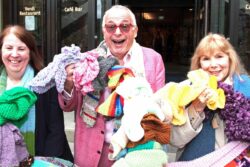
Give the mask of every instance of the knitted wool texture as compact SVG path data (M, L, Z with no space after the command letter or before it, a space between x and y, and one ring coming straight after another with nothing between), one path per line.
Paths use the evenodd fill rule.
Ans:
M96 108L96 112L97 112L105 116L116 117L118 117L122 115L123 113L123 98L118 95L115 91L113 91L106 100L102 103ZM129 69L122 66L121 66L115 65L117 66L114 66L109 70L107 74L109 79L108 86L109 88L114 89L122 82L123 82L125 78L131 77L135 77L134 76L133 72Z
M92 81L92 85L93 85L95 91L105 90L104 89L106 86L107 88L108 79L107 72L114 66L119 64L118 60L116 58L112 57L105 58L101 56L100 55L97 59L99 63L100 70L96 78Z
M8 167L13 166L19 166L20 161L22 161L26 158L27 158L29 154L27 150L26 145L24 142L23 136L21 134L18 128L12 124L11 123L7 123L1 126L0 127L0 166L4 166Z
M118 64L118 62L115 58L111 57L105 58L103 56L99 56L97 59L97 60L99 64L99 72L97 76L95 76L94 80L90 80L91 84L92 85L94 90L90 93L92 94L86 94L83 99L83 103L82 110L80 115L82 116L83 120L87 125L87 126L92 127L95 125L97 113L95 110L98 104L99 98L98 92L102 90L107 86L108 80L107 73L111 67L117 64ZM82 93L86 93L88 92L84 92ZM95 98L92 97L95 96Z
M75 165L71 162L60 158L54 157L49 157L39 156L35 156L34 159L34 164L33 162L32 167L74 167Z
M85 59L81 60L75 64L75 68L73 74L73 80L77 91L79 91L80 90L83 95L85 95L89 92L92 92L94 89L91 82L95 79L99 72L99 64L97 60L98 54L96 54L91 52L87 52L85 53L86 57Z
M143 144L151 140L153 140L162 144L168 144L170 140L170 129L171 129L170 125L163 122L156 116L153 114L149 113L144 116L141 122L141 126L143 127L144 131L144 136L140 141L136 142L129 141L126 147L131 148L136 146L140 144Z
M249 146L249 143L242 142L238 141L232 141L221 148L215 151L201 157L197 159L190 161L185 161L175 162L167 164L168 167L201 167L199 166L206 167L220 167L224 166L230 162L235 158L244 150Z
M140 144L132 148L127 148L127 152L129 153L129 152L142 150L157 149L163 149L162 145L159 143L155 141L151 140L147 141L146 143L142 144Z
M83 102L82 109L80 113L81 118L82 116L83 122L85 122L86 123L88 127L93 127L95 125L97 117L97 112L95 110L98 104L99 100L99 94L96 92L92 92L94 93L89 94L91 93L86 94L83 98Z
M33 78L29 84L31 89L37 93L41 94L47 91L51 88L56 85L57 91L61 93L63 91L66 78L67 74L65 68L67 65L78 62L80 60L85 59L85 55L80 53L80 48L74 45L71 45L71 47L66 46L61 49L61 53L57 55L55 55L52 62L48 64L48 66L43 69Z
M223 108L225 105L225 97L224 92L221 88L217 88L217 81L215 77L214 76L210 76L205 72L202 70L195 70L188 73L188 75L189 81L193 84L189 85L184 82L179 83L171 82L167 83L165 86L157 91L154 96L155 96L169 102L171 106L173 114L173 118L171 123L174 125L183 125L186 121L186 117L184 116L185 108L191 102L199 96L200 94L204 89L204 88L209 87L213 90L213 94L212 96L208 101L207 106L212 110L214 110L218 108Z
M104 58L103 56L99 56L94 49L92 52L86 52L85 54L89 53L88 54L84 60L82 60L75 64L75 68L73 77L74 79L74 83L77 90L81 90L82 94L84 95L89 92L102 90L107 86L108 80L107 74L110 69L115 65L119 64L118 60L113 57Z
M134 151L129 153L123 158L121 158L112 165L112 167L162 167L166 165L167 163L167 155L164 150L158 149L153 149L149 150L144 150Z
M3 93L0 97L0 125L3 125L5 122L10 121L14 121L13 123L18 120L22 119L27 113L29 111L30 107L34 105L34 104L37 99L36 95L33 92L26 88L22 87L15 87L11 89L3 92Z

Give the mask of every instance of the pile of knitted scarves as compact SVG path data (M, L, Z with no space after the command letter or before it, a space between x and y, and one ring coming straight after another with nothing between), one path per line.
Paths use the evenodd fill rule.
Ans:
M233 87L230 85L220 82L219 82L218 86L222 89L223 89L225 93L226 99L225 107L221 109L217 109L216 111L218 112L219 116L225 123L225 133L229 141L243 141L250 142L250 99L246 98L242 93L234 91ZM206 108L205 111L206 115L206 119L207 118L215 114L208 109L210 108Z
M169 143L170 137L170 125L164 121L166 117L157 102L152 99L153 92L148 82L144 78L138 77L125 77L124 81L119 84L119 85L114 91L122 97L124 102L123 109L123 114L121 118L120 125L118 129L111 138L110 144L110 148L113 152L109 154L109 159L116 160L113 166L144 166L147 164L153 166L161 166L167 163L167 156L165 152L162 147L162 144L166 144ZM117 122L119 118L115 118ZM143 161L138 161L140 159Z
M212 90L213 94L211 98L208 101L206 105L210 110L215 110L218 108L222 109L223 107L224 109L225 101L225 97L223 89L219 88L218 89L217 80L215 76L209 76L206 72L201 69L197 70L191 71L187 74L188 79L184 81L179 83L171 82L168 83L162 88L155 93L154 96L156 99L161 101L161 103L165 103L168 102L171 106L171 111L173 115L172 119L171 124L176 125L183 125L186 121L186 117L184 116L185 108L194 100L200 95L205 88L209 88Z
M207 103L207 107L212 110L219 108L223 108L225 104L225 97L224 92L221 88L217 88L217 81L215 76L209 76L205 71L201 70L195 70L188 73L188 80L180 83L171 82L167 83L164 87L158 90L153 96L155 100L159 102L157 103L162 103L162 107L165 113L170 113L167 115L172 117L171 123L174 125L183 125L186 121L186 117L184 116L185 108L188 104L198 97L205 88L210 87L213 91L213 96L209 99ZM120 117L123 113L123 97L119 95L116 89L123 81L130 77L134 77L128 69L120 70L123 74L119 73L119 74L109 76L109 81L108 86L114 90L107 100L102 103L102 104L97 107L97 112L103 115L111 117ZM165 110L169 107L164 107L164 103L168 103L165 106L171 105L171 112ZM112 71L113 69L107 73L113 72L111 73L117 73ZM131 92L131 94L135 94L137 92ZM133 86L132 84L128 86Z
M103 115L110 117L121 118L121 126L117 128L119 130L111 137L111 143L113 151L112 159L114 158L123 149L129 145L128 142L131 141L135 143L141 140L145 134L144 130L140 124L142 121L144 115L148 113L152 113L158 117L162 121L168 124L181 125L185 123L186 119L184 114L186 105L187 105L199 96L199 95L206 87L210 87L214 92L212 98L208 101L207 106L214 111L217 108L224 108L225 98L223 90L217 87L217 81L215 77L209 75L202 70L191 71L188 75L188 83L169 83L154 94L153 94L149 84L145 79L143 81L129 74L127 70L122 70L123 74L116 75L110 78L109 84L113 91L106 101L97 107L97 112ZM169 127L166 133L169 134ZM168 142L160 144L167 144ZM132 154L128 154L127 156Z
M96 110L101 114L110 117L115 124L114 134L111 138L110 144L110 150L112 150L109 155L109 159L113 160L117 160L114 165L123 166L127 164L140 164L140 166L145 166L145 164L149 163L153 166L161 166L167 162L167 155L163 150L161 144L165 144L169 143L170 135L170 126L164 121L165 117L165 113L162 112L158 104L150 98L153 94L152 88L145 78L139 77L135 77L132 71L128 68L120 66L113 66L108 73L109 80L108 85L113 91L109 96ZM138 159L143 159L143 161L138 161Z
M54 56L53 61L49 63L47 67L43 68L29 83L30 89L39 94L43 93L47 91L54 86L56 86L58 92L62 93L64 89L64 85L66 80L67 74L65 70L67 66L71 64L75 64L75 68L73 76L74 84L77 90L81 91L84 96L89 92L103 90L107 85L108 80L106 74L109 69L115 65L119 63L114 57L110 57L106 58L104 56L106 52L103 47L99 47L90 51L82 53L80 51L80 47L73 44L70 46L66 46L61 48L61 53Z
M16 87L9 90L4 91L0 97L0 134L1 132L0 139L0 164L4 166L18 166L20 161L22 161L29 156L23 137L20 133L19 129L27 119L27 114L29 110L34 104L37 99L36 95L28 89L23 87Z
M9 90L3 92L3 93L0 97L0 126L6 123L6 122L10 122L14 124L19 127L25 120L28 112L31 106L33 106L35 102L37 99L36 95L33 92L26 88L20 87L16 87Z

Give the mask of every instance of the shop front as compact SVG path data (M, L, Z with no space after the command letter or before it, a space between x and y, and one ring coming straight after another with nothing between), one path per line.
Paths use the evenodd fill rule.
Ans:
M38 45L46 63L52 61L54 55L60 52L60 48L66 45L74 44L81 47L82 52L95 48L102 39L101 24L103 12L114 4L120 4L128 6L135 13L139 29L137 41L143 45L154 48L154 37L159 31L164 39L162 44L163 48L159 51L162 55L167 67L174 67L166 70L184 74L188 70L189 62L195 47L201 38L207 33L212 32L223 34L229 39L238 52L244 63L248 71L250 71L250 3L248 0L179 0L174 1L167 0L163 1L157 0L139 0L135 1L131 0L52 0L13 0L9 1L1 1L0 5L1 9L0 19L2 28L9 24L20 24L33 33L37 40ZM167 49L172 42L172 50ZM168 41L168 36L172 36L173 39Z

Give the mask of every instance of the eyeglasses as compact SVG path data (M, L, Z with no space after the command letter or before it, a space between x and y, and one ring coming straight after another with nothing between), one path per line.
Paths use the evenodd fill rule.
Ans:
M133 25L132 24L128 24L122 23L124 24L121 24L118 26L114 24L105 24L105 29L106 29L108 33L112 34L115 33L117 28L119 27L120 31L123 33L128 33L129 32L131 27L133 27Z

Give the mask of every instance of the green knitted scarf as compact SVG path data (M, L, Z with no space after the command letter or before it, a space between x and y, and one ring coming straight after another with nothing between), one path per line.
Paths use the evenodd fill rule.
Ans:
M7 122L11 122L20 128L22 124L27 118L27 114L29 110L34 104L37 99L36 95L33 92L26 88L22 87L15 87L11 89L4 91L0 97L0 125L2 125Z
M11 90L11 91L14 97L18 97L17 96L21 97L21 101L20 103L20 98L16 98L15 100L17 100L15 103L14 100L15 99L10 99L13 100L11 104L22 104L22 105L14 106L15 111L18 111L18 114L16 113L12 115L13 117L13 115L17 116L19 113L20 119L14 120L9 119L6 115L3 115L1 119L2 122L10 121L18 126L23 136L29 152L32 155L36 154L35 153L35 120L35 115L36 111L35 104L30 107L26 106L27 110L27 114L20 112L25 112L24 110L25 106L23 106L23 100L24 98L25 100L26 98L25 103L32 103L31 100L33 96L30 92L22 93L19 96L19 92L15 93L12 92L14 90ZM28 88L29 82L34 76L34 72L33 68L29 65L28 65L22 77L21 82L21 86L25 88ZM0 68L0 96L6 91L7 77L7 73L3 64ZM4 98L11 98L8 96L11 93L7 93ZM24 117L22 119L21 117L22 113ZM3 108L6 110L5 106L1 108Z

